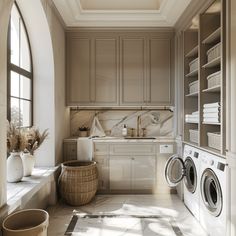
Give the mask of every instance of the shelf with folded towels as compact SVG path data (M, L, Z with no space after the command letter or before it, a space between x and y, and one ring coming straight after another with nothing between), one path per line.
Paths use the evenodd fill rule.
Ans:
M203 105L203 123L206 124L215 124L219 125L221 121L220 112L221 107L219 102L214 102L216 103L208 103Z
M206 11L201 13L198 18L199 22L198 26L193 31L191 27L184 31L183 40L183 46L184 64L183 68L184 80L184 95L183 99L184 103L184 114L183 139L185 143L190 143L198 148L202 148L212 153L220 154L225 157L226 155L226 131L227 123L226 114L226 74L226 69L225 30L225 23L221 13L219 14L212 14ZM218 143L213 149L209 137L217 137Z

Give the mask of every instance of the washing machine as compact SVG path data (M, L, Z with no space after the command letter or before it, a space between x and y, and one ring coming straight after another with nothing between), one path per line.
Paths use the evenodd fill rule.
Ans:
M200 180L199 176L200 164L200 159L201 151L195 148L185 144L183 153L183 157L176 155L171 156L168 160L165 167L165 176L166 180L170 187L176 187L182 180L184 183L184 202L186 206L195 217L199 220L199 212L200 204L199 206L200 196Z
M226 182L228 169L226 164L226 160L220 157L210 154L206 152L202 152L201 156L200 173L201 178L200 183L200 190L201 194L200 199L200 223L210 236L226 236L227 228L227 201Z

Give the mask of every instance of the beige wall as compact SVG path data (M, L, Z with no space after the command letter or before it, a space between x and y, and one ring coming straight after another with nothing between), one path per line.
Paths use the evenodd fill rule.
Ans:
M56 165L62 161L62 157L63 139L69 136L69 114L70 116L69 109L65 105L65 34L63 26L60 17L59 19L51 0L42 0L43 5L45 10L49 25L51 34L52 40L54 59L55 86L54 90L55 92L55 152L55 163Z
M40 149L36 153L37 158L36 164L39 166L53 166L58 164L62 159L62 142L65 137L69 136L69 110L65 105L65 40L64 29L59 19L55 13L51 0L36 0L32 1L24 0L18 0L22 12L26 23L31 41L34 71L34 124L41 129L49 128L49 137Z
M6 70L7 66L6 62L7 52L7 32L11 6L13 2L13 0L12 1L6 0L1 0L0 3L0 33L1 31L0 38L0 207L5 203L6 199L6 167L5 169L6 163L6 121L7 117L6 110L6 106L7 100L6 101L7 94L6 96L7 88L7 72Z

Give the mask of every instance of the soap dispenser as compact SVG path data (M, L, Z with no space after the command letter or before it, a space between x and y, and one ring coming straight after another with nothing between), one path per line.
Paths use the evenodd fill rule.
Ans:
M123 137L127 136L127 125L125 123L124 126L122 130L122 136L125 136Z

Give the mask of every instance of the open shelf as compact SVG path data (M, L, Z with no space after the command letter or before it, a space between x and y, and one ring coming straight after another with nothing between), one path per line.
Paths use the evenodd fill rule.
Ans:
M199 94L199 92L195 92L193 93L191 93L184 96L188 97L197 97Z
M196 46L190 51L184 56L186 57L193 57L198 55L198 49L199 49L198 45Z
M217 93L221 92L221 87L222 86L218 85L216 86L202 90L202 92L207 93Z
M204 68L212 68L220 65L221 61L221 57L219 57L215 59L202 66Z
M198 69L195 70L185 75L185 77L193 77L197 75L198 75Z
M199 124L199 122L187 122L185 121L186 124Z
M219 38L220 40L221 34L221 27L220 27L217 29L205 39L201 42L204 44L209 44L214 42L218 40Z
M225 83L226 78L225 61L226 57L225 42L225 15L226 10L224 0L213 0L210 6L203 11L199 12L193 19L198 19L198 24L189 26L183 33L183 71L184 77L183 100L184 104L183 137L184 142L211 153L224 157L226 154L225 150L226 146L226 95L226 88ZM220 102L220 109L211 109L219 112L213 116L212 119L206 119L207 109L203 113L204 105L205 104L217 103L215 102ZM212 146L211 139L209 143L209 133L222 133L221 137L218 137L218 143L220 140L219 150L208 147L208 145ZM198 130L198 139L196 139L196 133L190 131L192 130ZM193 114L199 111L198 116ZM198 64L194 61L198 58ZM190 72L190 68L195 70ZM199 91L193 93L191 91ZM217 116L217 120L213 118ZM214 11L217 7L217 12ZM191 141L198 141L196 143Z

